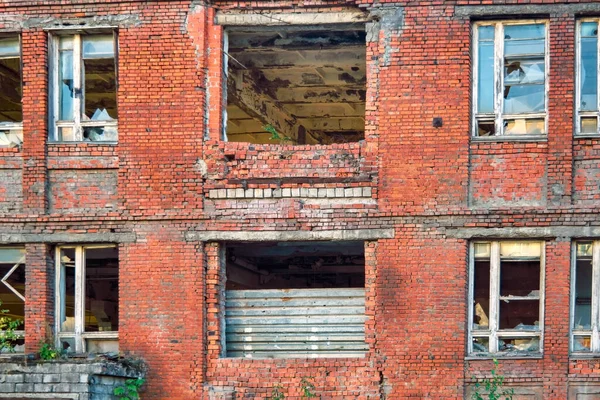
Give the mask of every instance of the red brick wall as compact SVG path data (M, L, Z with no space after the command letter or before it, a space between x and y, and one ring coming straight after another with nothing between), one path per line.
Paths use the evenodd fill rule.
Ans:
M36 352L42 344L52 340L53 334L54 296L54 253L49 245L41 244L29 244L25 246L26 254L25 322L25 344L27 352Z
M468 240L452 238L451 229L468 227L513 229L519 227L599 226L599 138L572 139L575 12L548 10L539 15L550 23L548 139L532 142L475 142L470 139L471 21L457 13L460 7L484 2L385 2L332 0L296 1L214 1L212 7L234 10L339 11L343 6L403 6L399 17L367 43L367 93L365 142L331 146L251 145L219 142L222 123L222 27L214 26L214 8L189 1L134 1L74 2L9 0L0 4L0 30L22 33L24 148L0 150L0 237L7 244L13 234L136 233L136 242L120 244L120 350L143 357L149 364L148 384L143 396L149 399L223 398L231 387L239 398L266 398L275 384L282 384L289 398L300 398L301 379L310 376L322 398L460 399L476 378L490 373L492 361L466 358L468 293ZM220 358L219 244L186 242L185 233L191 230L314 231L373 228L394 228L395 238L367 243L367 356L363 359L238 360ZM35 18L65 20L116 16L119 43L118 72L119 144L68 144L47 144L48 78L47 28L36 26ZM598 362L568 357L570 240L547 234L537 238L547 240L544 355L536 359L500 360L500 370L509 383L551 399L566 399L568 385L600 383ZM52 251L57 241L27 244L27 352L33 352L52 331L54 303ZM370 195L346 197L211 198L212 189L282 189L370 189ZM433 127L433 118L441 118L443 126ZM534 7L556 3L539 0Z
M119 246L120 273L119 278L119 322L119 350L144 358L148 363L147 388L144 397L171 399L196 399L202 388L202 381L197 378L203 369L204 351L204 259L201 246L183 241L181 237L181 227L158 223L138 225L138 243Z
M542 206L546 204L547 168L547 143L474 143L471 147L470 200L473 207L498 208L520 206Z
M574 158L573 184L574 190L573 203L581 207L597 205L600 200L600 141L592 139L578 139L574 144L573 158Z
M86 169L84 170L50 170L48 174L48 194L49 212L54 213L66 212L69 214L96 213L98 211L107 211L116 210L118 205L117 195L116 191L117 187L117 174L115 170L106 170Z

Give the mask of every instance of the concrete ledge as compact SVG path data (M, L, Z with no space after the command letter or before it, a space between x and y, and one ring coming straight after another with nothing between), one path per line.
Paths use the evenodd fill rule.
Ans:
M32 234L10 233L0 233L0 244L13 244L36 243L135 243L137 238L135 233L81 233L77 234L71 233L60 233Z
M224 12L217 12L215 19L216 24L228 26L251 26L255 27L300 25L343 24L361 22L366 22L370 20L369 14L359 10L353 9L349 9L338 12L326 12L318 13L310 12L294 13L290 12L286 13L277 13L263 12L259 13L253 12L242 13Z
M455 15L461 17L494 16L502 17L507 16L535 15L566 14L595 13L600 12L600 3L581 3L579 4L533 4L511 5L488 5L466 6L456 6L455 11Z
M506 228L450 228L445 230L446 236L452 238L466 239L481 238L496 238L500 239L505 238L509 239L546 238L554 238L559 237L572 238L589 238L600 237L600 227L594 226L558 226L556 227L528 227Z
M141 23L140 17L136 12L129 14L100 15L89 17L62 19L49 16L32 18L21 14L0 14L0 24L4 26L0 31L8 31L18 29L20 30L24 29L39 28L50 30L64 30L68 32L75 32L87 29L106 29L135 26Z
M394 229L371 229L341 230L309 231L190 231L185 234L186 241L225 241L248 242L281 241L338 241L371 240L393 238L395 234Z

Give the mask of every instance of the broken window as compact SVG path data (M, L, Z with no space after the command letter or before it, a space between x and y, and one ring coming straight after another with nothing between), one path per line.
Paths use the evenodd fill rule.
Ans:
M543 305L543 242L475 242L472 246L471 285L470 340L469 353L474 355L494 353L510 354L541 353L541 344Z
M599 64L598 19L588 19L578 22L578 37L577 88L577 134L600 134L598 120L599 116L598 75Z
M115 54L116 42L113 34L82 35L76 34L53 37L53 66L51 91L53 99L52 117L54 128L51 140L68 142L73 141L102 141L117 142L117 88Z
M22 79L19 37L17 35L8 37L0 37L0 147L15 147L21 145L23 141L22 126Z
M598 290L600 283L600 241L589 241L581 240L574 243L574 263L572 277L572 309L571 313L572 317L571 351L578 353L600 353L600 302Z
M118 351L118 332L119 320L118 313L119 291L119 274L118 249L113 245L91 245L87 246L64 246L56 249L56 291L57 295L56 308L56 323L57 341L61 349L71 352L111 352Z
M25 267L26 257L24 248L0 247L0 308L2 310L2 317L6 317L13 321L21 321L15 332L19 338L14 341L14 351L20 352L24 352L25 292Z
M227 81L226 140L236 142L296 144L322 144L354 142L364 139L366 82L366 46L364 25L356 24L347 27L327 28L282 26L258 28L239 27L227 30L225 46L225 60Z
M475 25L475 57L473 102L474 108L474 136L529 135L546 135L547 101L546 97L547 57L547 28L545 22L482 22Z
M278 242L274 243L231 243L226 246L226 302L225 307L226 357L265 358L314 357L362 357L367 349L364 330L365 314L364 242Z

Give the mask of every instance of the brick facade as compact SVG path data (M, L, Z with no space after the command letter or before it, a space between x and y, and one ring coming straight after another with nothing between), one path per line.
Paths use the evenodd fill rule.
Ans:
M0 148L0 245L22 245L27 250L26 353L32 353L54 332L54 247L66 243L117 243L119 251L119 351L144 358L149 366L144 399L189 399L268 398L278 384L289 398L301 398L302 378L310 378L323 399L466 399L473 382L489 373L493 362L468 356L469 243L475 238L545 240L545 299L543 353L538 357L500 358L500 371L521 399L576 399L578 392L600 397L600 363L596 357L574 357L569 354L571 245L574 238L598 239L600 235L600 137L574 138L575 24L580 15L600 16L600 4L586 1L487 2L471 1L419 2L354 0L226 1L107 0L102 2L6 0L0 6L0 32L21 34L24 144L18 148ZM350 7L371 14L366 43L367 71L364 142L327 145L252 144L221 141L223 97L223 27L215 24L215 13L306 12L341 12ZM365 241L366 353L365 358L263 359L221 358L223 298L223 239L195 240L189 232L311 232L392 229L395 237ZM474 140L471 136L471 21L486 19L513 19L525 16L549 22L548 135L538 140ZM49 142L49 34L80 28L115 29L118 35L118 144Z

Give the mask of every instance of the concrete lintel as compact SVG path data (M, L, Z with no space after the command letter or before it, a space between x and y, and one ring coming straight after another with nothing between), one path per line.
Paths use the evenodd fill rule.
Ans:
M134 243L136 240L136 233L52 233L34 234L12 233L0 233L0 244L14 244L37 243Z
M486 238L509 239L546 238L572 238L589 238L600 237L600 226L561 226L559 227L524 227L502 228L450 228L445 231L446 236L451 238L468 239Z
M370 18L369 14L360 10L352 9L345 10L347 11L317 13L313 12L291 13L251 12L245 13L217 12L215 19L216 24L228 26L272 26L299 25L342 24L362 22L368 22Z
M205 242L212 241L260 242L271 241L338 241L371 240L393 238L395 234L394 229L367 229L345 230L338 230L312 231L191 231L186 234L186 241L201 241Z
M43 17L27 17L23 15L13 14L0 14L0 24L5 27L1 30L39 28L47 30L53 30L75 32L79 30L100 29L105 29L134 26L140 24L140 17L136 12L129 14L105 15L89 17L73 18L56 18L51 16Z
M508 5L489 5L457 6L455 9L455 15L460 17L497 16L502 17L507 16L530 15L569 14L600 13L600 3L580 3L578 4L530 4Z

